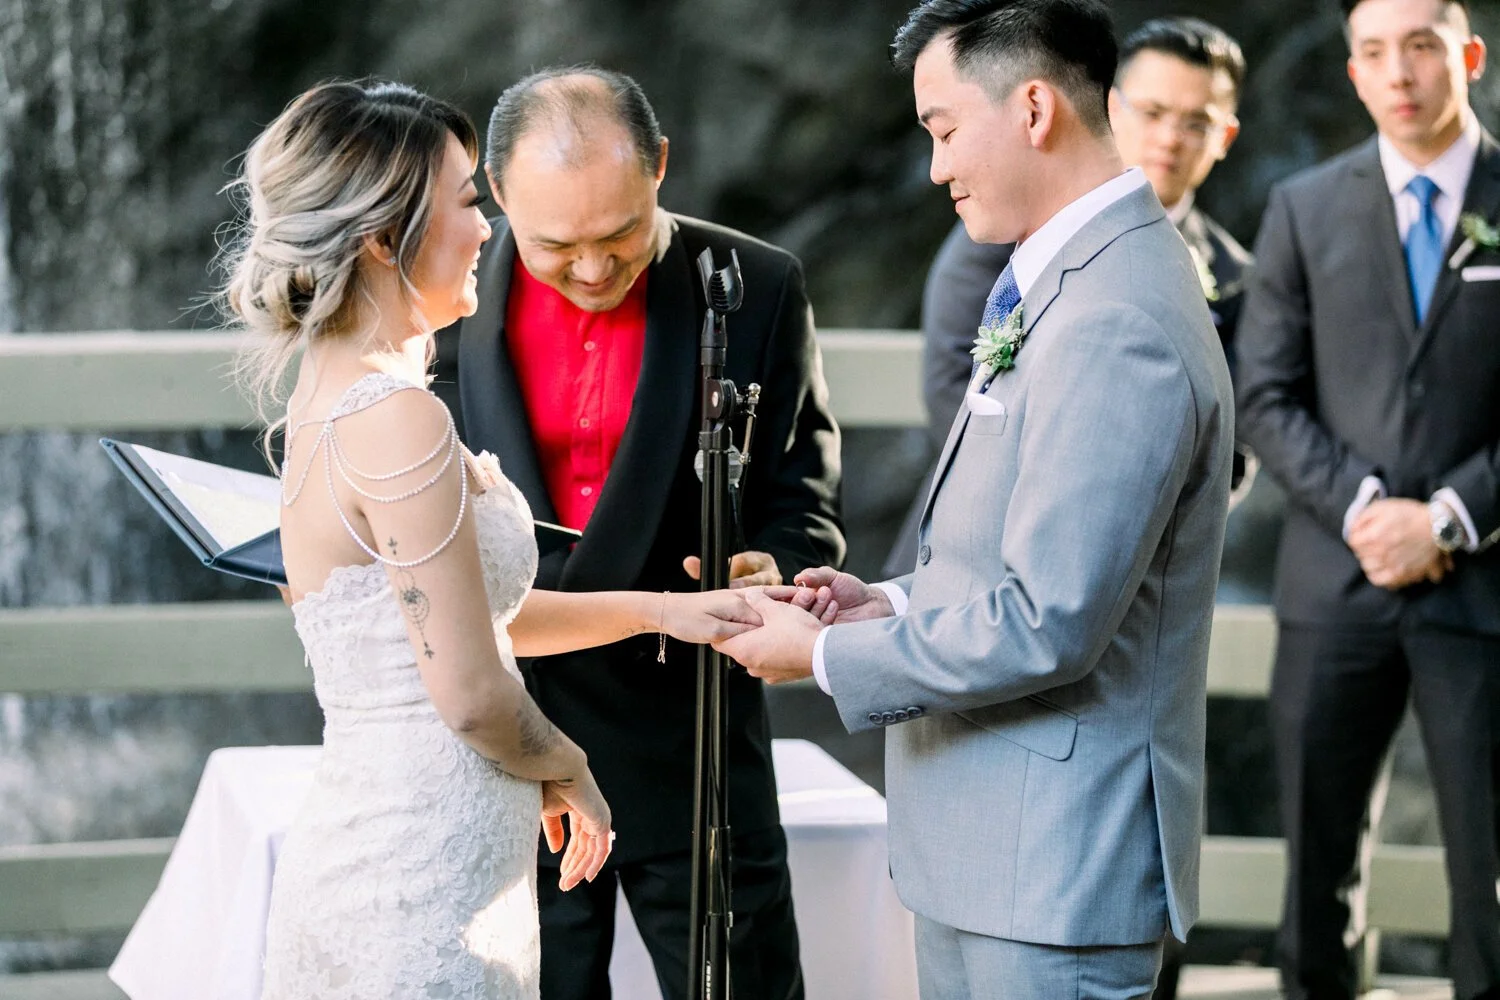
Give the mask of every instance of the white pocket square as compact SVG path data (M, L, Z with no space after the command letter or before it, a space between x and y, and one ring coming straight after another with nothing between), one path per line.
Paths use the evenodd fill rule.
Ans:
M1006 413L1005 405L998 400L978 392L970 391L965 396L966 404L971 413L978 415L1002 415Z
M1473 266L1462 268L1461 277L1464 282L1480 282L1500 280L1500 266L1491 265L1487 266Z

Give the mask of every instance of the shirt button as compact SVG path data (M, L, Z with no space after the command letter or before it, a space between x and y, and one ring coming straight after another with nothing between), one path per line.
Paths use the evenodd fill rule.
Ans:
M593 341L586 341L583 345L584 351L591 352L596 349L596 343Z
M1425 393L1425 386L1423 382L1419 381L1414 381L1411 385L1410 390L1411 396L1415 399L1419 399L1423 397Z
M585 429L591 427L591 421L587 417L580 419L579 426Z
M591 497L594 491L592 487L586 486L581 488L580 492L583 497Z
M919 562L923 565L929 564L932 554L930 546L924 544L920 547L918 555Z

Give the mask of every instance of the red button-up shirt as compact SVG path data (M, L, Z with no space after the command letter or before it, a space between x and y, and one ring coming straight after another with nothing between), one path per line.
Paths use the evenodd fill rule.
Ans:
M606 313L584 311L530 274L517 255L508 297L506 323L507 343L530 424L544 480L561 525L583 530L597 503L627 423L640 372L645 343L647 274L643 272L620 305Z

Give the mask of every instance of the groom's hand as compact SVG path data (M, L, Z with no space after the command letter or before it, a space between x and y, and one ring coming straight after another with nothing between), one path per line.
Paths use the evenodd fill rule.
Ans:
M802 571L795 578L796 587L767 587L765 595L806 611L825 625L870 620L892 616L895 611L885 590L866 584L853 575L836 571L828 566Z
M753 590L746 594L747 601L763 620L762 627L713 644L714 648L740 663L749 673L770 683L781 683L811 676L813 648L823 624L806 611L768 597L763 591Z
M742 589L748 587L777 586L783 581L773 556L765 552L750 550L733 555L730 562L729 589ZM701 560L696 556L685 557L683 564L685 572L694 580L700 580Z

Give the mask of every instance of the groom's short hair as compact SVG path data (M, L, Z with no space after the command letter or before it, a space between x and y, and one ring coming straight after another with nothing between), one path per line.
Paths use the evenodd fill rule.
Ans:
M1110 10L1101 0L928 0L912 11L892 42L892 61L898 68L910 71L923 51L941 37L951 37L954 65L960 75L983 86L993 101L1003 100L1025 79L1043 79L1066 94L1084 125L1096 135L1109 135L1108 94L1117 71L1118 53Z

